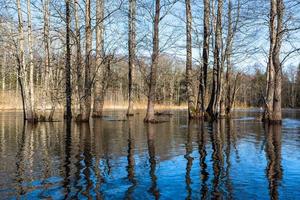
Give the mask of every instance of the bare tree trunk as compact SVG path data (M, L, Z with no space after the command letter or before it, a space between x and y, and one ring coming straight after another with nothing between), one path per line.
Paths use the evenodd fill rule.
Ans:
M226 115L229 116L230 116L231 110L231 82L230 84L232 69L231 62L232 44L233 31L232 28L232 1L230 0L228 2L228 29L226 43L225 55L226 65L226 72L225 81L226 97L225 101L226 107Z
M85 26L86 42L85 49L86 47L85 54L85 64L84 75L85 73L84 82L84 93L82 98L81 96L80 107L81 112L80 114L77 118L78 121L82 121L85 122L89 121L91 109L91 79L90 75L91 71L91 61L92 41L91 21L90 10L91 6L90 2L92 1L88 0L86 1L85 14Z
M42 96L42 112L40 117L39 120L44 121L46 121L46 113L47 99L49 99L51 97L49 96L51 92L49 90L50 78L50 66L51 62L50 57L50 45L49 26L49 2L48 0L44 0L43 6L44 24L44 48L45 54L44 73L44 80L42 83L43 86L42 91L43 89Z
M224 88L226 89L226 96L224 100L225 101L226 113L227 116L230 116L232 108L233 102L234 104L234 99L236 91L236 86L238 75L237 75L235 80L234 83L234 91L232 91L231 78L232 80L232 65L231 60L234 36L236 32L239 21L240 13L240 1L238 1L237 14L237 16L235 21L234 28L232 25L233 21L232 20L232 2L233 1L229 0L228 5L228 30L226 42L225 54L226 66L227 70L226 71L225 84Z
M207 74L209 62L209 50L210 30L210 0L203 0L204 7L204 11L203 24L204 25L203 30L203 43L202 62L202 66L200 74L200 82L198 96L197 112L202 116L203 116L206 107L205 102L206 102L207 86Z
M33 58L32 39L32 34L31 15L30 0L27 0L27 4L28 28L28 40L29 60L29 74L28 87L25 88L29 91L25 93L27 93L28 94L26 99L27 109L27 120L32 122L36 121L35 105L34 94L34 71ZM27 76L26 74L25 77ZM27 82L27 77L26 80Z
M75 35L76 54L76 64L75 62L76 68L76 104L77 110L80 103L83 92L83 84L82 77L84 77L82 73L83 73L82 67L82 63L81 44L81 40L80 25L78 11L78 0L74 0L74 6L75 24L75 31L76 37ZM79 113L81 113L81 107L79 106Z
M268 61L267 74L267 96L265 102L265 108L263 117L263 121L269 121L271 117L273 110L274 82L274 78L275 74L273 61L272 56L276 41L276 28L275 24L276 16L276 0L270 0L270 16L269 27L270 41L270 45Z
M104 54L103 45L103 39L104 29L103 25L104 15L104 1L102 0L97 0L96 3L96 63L94 87L94 99L93 112L92 116L95 117L102 117L104 99L102 92L104 86L101 81L102 78L102 80L105 78L104 75L105 68L103 68L103 62L102 64Z
M276 38L276 42L273 51L272 58L275 72L274 87L273 112L271 122L276 123L281 123L282 119L281 104L281 102L282 78L282 68L280 58L280 53L282 44L283 32L283 22L284 8L284 4L283 0L277 0L277 25Z
M216 119L218 114L218 109L221 91L221 69L220 54L222 42L222 16L223 4L223 0L218 0L217 17L215 32L215 36L214 57L213 77L212 90L210 101L207 109L207 113L209 114L211 119Z
M71 76L71 58L70 39L70 0L66 0L66 64L65 68L66 84L66 119L69 120L72 118L72 107L71 109L72 101L71 103L72 97Z
M133 115L133 96L132 92L133 80L133 75L134 75L133 71L135 66L136 48L136 0L129 0L129 24L128 49L129 53L128 72L128 107L127 114L128 116Z
M154 31L153 36L153 44L152 61L151 65L149 89L148 98L147 113L144 122L155 122L154 110L154 106L156 97L155 92L157 74L157 70L159 53L159 31L160 11L160 0L156 0L155 9L155 14L153 27Z
M27 86L26 79L25 74L26 76L26 64L24 52L24 40L23 21L20 0L17 0L18 20L18 54L17 58L18 62L18 77L21 93L23 108L23 116L25 121L27 118L27 111L26 113L27 107L27 101L25 101L27 97L26 96Z
M188 103L188 117L191 118L195 118L197 114L196 113L195 98L193 90L192 71L192 18L191 9L190 0L185 0L186 10L186 53L187 51L186 60L186 84Z

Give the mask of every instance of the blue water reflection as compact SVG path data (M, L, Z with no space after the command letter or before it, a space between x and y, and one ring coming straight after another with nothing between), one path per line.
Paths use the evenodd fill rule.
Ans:
M300 149L300 127L299 112L284 113L285 117L282 125L264 125L256 120L257 112L236 112L233 120L222 120L212 123L192 122L188 123L185 117L185 112L179 111L165 123L144 125L142 115L138 115L127 121L103 120L97 119L88 124L81 124L60 122L52 123L44 123L33 125L23 123L20 113L0 113L0 199L42 199L46 198L57 199L297 199L300 195L300 157L298 153Z

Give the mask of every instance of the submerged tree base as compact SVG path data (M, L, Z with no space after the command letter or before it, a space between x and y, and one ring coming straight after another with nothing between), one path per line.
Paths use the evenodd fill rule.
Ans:
M37 123L38 121L38 119L36 118L25 118L24 120L30 123Z
M37 120L37 122L54 122L55 120L53 118L44 116L45 115L41 115Z
M95 112L92 114L92 118L103 118L104 117L102 111L101 113L99 112Z
M160 116L171 116L174 114L169 111L163 111L161 112L155 112L155 115Z
M260 120L264 123L272 125L282 125L282 120L277 120L265 119Z
M75 121L78 122L86 123L89 122L89 117L83 117L82 114L78 114L75 118Z
M129 117L134 116L134 113L130 113L132 112L128 113L127 111L126 116Z
M146 119L145 117L144 122L144 123L148 123L155 124L169 122L168 120L163 120L159 119L161 120L157 119Z
M272 119L269 115L265 115L264 113L264 115L259 117L260 121L264 123L275 125L281 125L282 123L282 119L274 119L274 118Z
M158 120L151 118L145 118L144 121L144 123L158 123Z
M37 123L38 121L38 119L37 114L29 115L24 112L24 116L25 114L24 119L24 120L30 123ZM31 117L26 117L29 116Z

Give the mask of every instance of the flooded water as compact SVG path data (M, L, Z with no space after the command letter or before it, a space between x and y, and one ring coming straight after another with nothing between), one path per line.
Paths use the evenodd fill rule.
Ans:
M186 112L175 112L171 118L165 117L169 121L164 123L147 125L143 123L144 114L137 115L128 121L115 120L118 113L107 113L111 117L95 120L89 124L74 124L68 125L62 122L48 123L41 123L36 125L24 124L21 113L1 112L0 118L0 199L35 199L39 198L64 199L219 199L300 199L300 111L285 111L283 125L265 126L255 119L257 112L236 112L233 120L222 120L217 123L186 122Z

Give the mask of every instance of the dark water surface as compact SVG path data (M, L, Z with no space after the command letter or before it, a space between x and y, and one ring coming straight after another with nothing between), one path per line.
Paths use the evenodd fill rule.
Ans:
M265 126L254 118L259 114L254 111L237 111L233 120L222 120L217 123L207 123L193 122L188 124L184 112L178 112L166 123L150 125L144 125L143 120L144 114L137 115L128 121L115 121L117 113L106 113L112 117L95 120L89 125L72 123L69 127L64 122L48 123L41 123L36 125L24 124L21 113L5 112L0 113L0 199L36 199L40 198L53 199L199 199L300 199L300 111L285 111L283 126Z

